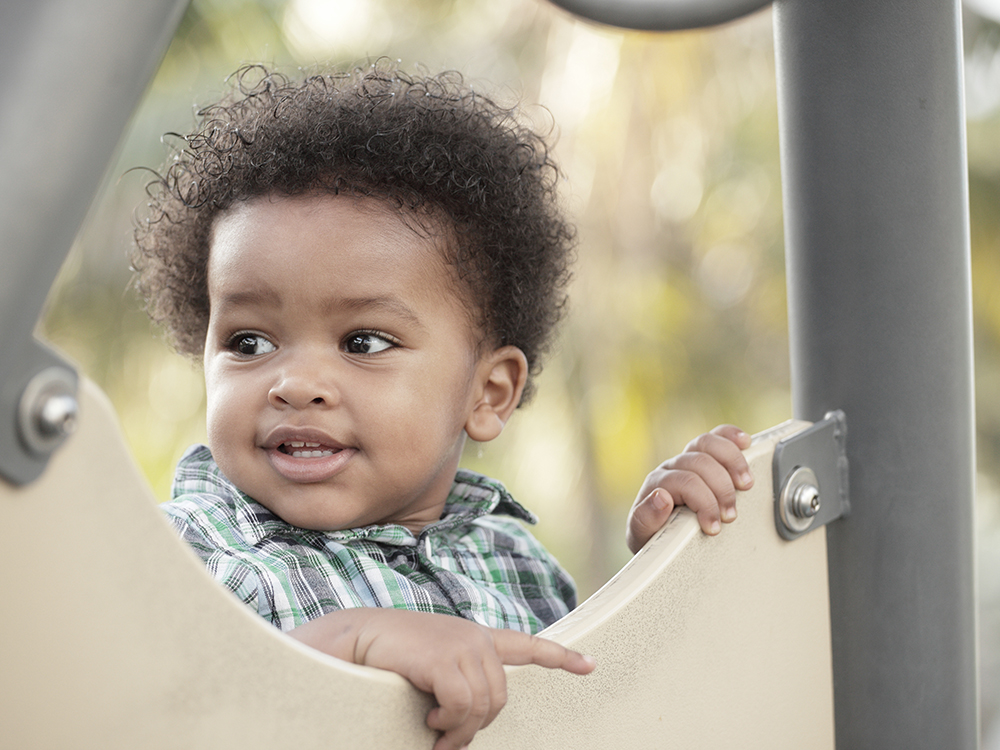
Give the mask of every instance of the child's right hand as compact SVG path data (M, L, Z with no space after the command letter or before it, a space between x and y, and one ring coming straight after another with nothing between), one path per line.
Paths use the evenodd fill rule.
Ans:
M733 425L721 425L689 442L682 453L664 462L648 475L637 496L628 516L626 540L631 551L636 554L665 523L676 505L686 505L696 513L701 527L706 534L715 535L721 530L721 522L728 523L736 519L735 494L737 490L746 490L753 486L753 478L742 452L751 446L751 437Z
M403 676L419 689L434 695L439 705L428 713L427 726L443 733L434 745L434 750L457 750L466 746L477 731L491 723L506 702L506 678L503 665L534 664L549 668L559 668L577 674L587 674L595 668L594 660L548 640L516 631L492 629L458 617L395 609L363 608L332 612L292 630L289 634L307 645L343 660L393 671Z

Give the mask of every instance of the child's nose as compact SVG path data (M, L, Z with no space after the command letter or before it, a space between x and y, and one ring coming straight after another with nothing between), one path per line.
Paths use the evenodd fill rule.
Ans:
M328 373L314 366L308 369L284 373L271 388L268 395L269 404L277 408L291 407L297 409L303 409L310 406L331 407L340 402L340 394Z

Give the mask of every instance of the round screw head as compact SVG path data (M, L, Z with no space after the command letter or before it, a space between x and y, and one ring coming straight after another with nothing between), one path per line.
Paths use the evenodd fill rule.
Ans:
M794 515L800 518L809 518L815 515L819 512L821 505L820 495L818 487L810 483L804 483L795 489L792 502L792 511Z
M18 429L21 440L26 449L36 456L48 456L76 429L79 406L76 396L77 382L75 373L65 367L53 366L38 372L29 382L22 393L18 409Z
M78 403L73 395L65 394L53 394L44 398L36 413L36 424L39 432L46 436L57 437L67 437L75 431L77 425Z
M798 466L784 479L776 506L783 528L793 534L800 534L812 527L820 508L820 496L819 481L812 469L806 466Z

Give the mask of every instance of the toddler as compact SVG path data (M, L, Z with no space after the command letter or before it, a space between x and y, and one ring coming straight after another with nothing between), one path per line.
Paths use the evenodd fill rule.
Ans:
M152 186L148 214L137 230L133 265L151 317L164 326L178 350L204 361L209 445L190 448L179 464L166 515L216 578L265 619L302 642L341 659L395 671L438 699L426 722L441 733L435 750L463 747L505 703L504 664L536 664L586 675L594 660L532 635L574 609L577 597L572 579L522 525L536 520L497 481L458 468L464 440L491 441L533 392L533 381L563 309L574 234L558 209L557 171L543 139L504 108L466 86L458 75L412 76L381 60L366 68L292 81L253 65L236 72L234 94L200 112L198 124ZM741 453L750 438L732 426L706 433L648 476L629 518L628 543L637 551L663 523L676 503L692 506L708 534L735 517L734 491L752 483Z

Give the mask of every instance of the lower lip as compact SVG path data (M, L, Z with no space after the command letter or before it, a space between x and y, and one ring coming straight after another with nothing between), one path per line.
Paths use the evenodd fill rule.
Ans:
M356 449L346 448L326 456L302 458L292 456L282 452L276 448L266 449L269 460L276 471L285 478L291 481L299 483L308 483L321 482L331 478L341 472L356 453Z

